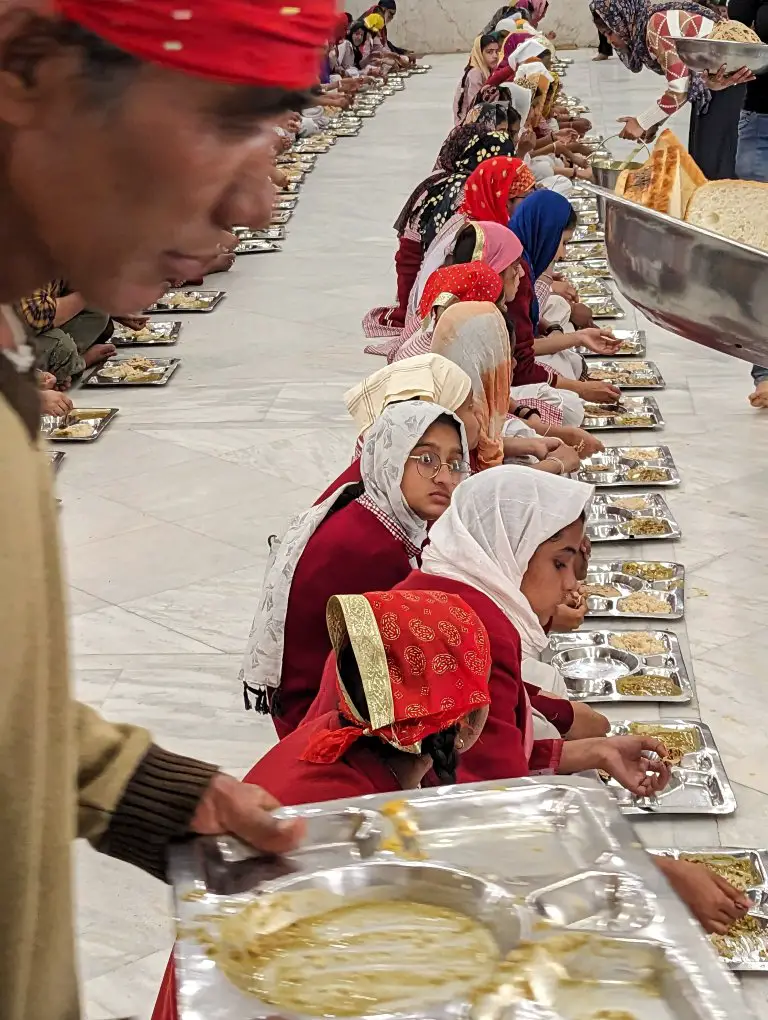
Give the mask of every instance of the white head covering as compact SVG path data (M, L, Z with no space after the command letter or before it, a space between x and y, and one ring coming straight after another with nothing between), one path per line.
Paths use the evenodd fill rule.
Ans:
M456 490L450 506L430 530L430 543L423 553L422 571L468 583L492 599L514 625L521 637L523 657L536 656L546 644L547 638L537 617L519 587L536 548L579 517L593 494L592 486L521 466L501 466L477 474L461 483Z
M470 460L463 423L449 411L438 405L420 401L409 401L389 406L369 429L361 458L361 475L367 498L396 524L414 546L421 548L427 538L427 525L406 503L400 487L407 459L412 449L438 417L448 415L455 420L460 430L463 459ZM347 483L320 504L312 507L293 518L283 539L275 548L266 568L260 605L254 618L239 678L255 688L278 688L281 681L285 622L292 580L299 561L310 539L322 523L341 494L354 483ZM365 549L355 549L351 555L365 556Z
M471 379L458 365L438 354L429 353L408 358L376 371L344 394L344 401L351 416L363 434L388 405L395 402L419 399L431 402L453 411L459 408L466 399L472 387Z
M517 46L515 50L511 53L508 59L508 64L513 70L523 62L548 51L549 48L541 42L538 38L532 37Z
M516 32L537 32L537 29L528 22L523 19L513 15L499 21L496 26L493 32L505 32L509 33Z
M554 81L552 74L541 61L530 61L530 62L519 65L515 72L514 80L517 81L536 76L544 76L549 83Z
M520 116L521 122L521 127L525 128L533 98L531 90L511 82L504 82L500 86L508 91L511 104Z

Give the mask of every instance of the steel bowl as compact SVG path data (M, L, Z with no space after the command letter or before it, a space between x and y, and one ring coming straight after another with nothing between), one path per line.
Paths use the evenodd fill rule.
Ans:
M768 320L768 253L635 203L588 182L582 182L585 189L606 203L605 242L609 266L621 294L650 319L666 329L712 349L758 364L768 364L768 333L765 325Z
M610 646L574 646L557 653L552 658L551 663L564 677L574 681L612 680L632 674L639 669L640 661L638 655Z
M731 41L693 38L680 38L675 40L675 47L683 62L692 70L701 72L708 71L715 73L724 65L726 73L732 73L744 67L748 68L755 76L768 72L768 45L760 43L743 43Z

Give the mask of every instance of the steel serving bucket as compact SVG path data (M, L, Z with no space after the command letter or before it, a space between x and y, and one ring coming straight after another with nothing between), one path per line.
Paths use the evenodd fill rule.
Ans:
M627 169L634 170L639 169L643 164L633 159L643 147L650 154L648 146L643 143L634 149L626 160L598 158L590 161L594 182L599 186L611 191L615 190L621 172ZM598 197L597 204L601 222L605 221L605 202ZM603 144L620 135L616 134L604 140Z

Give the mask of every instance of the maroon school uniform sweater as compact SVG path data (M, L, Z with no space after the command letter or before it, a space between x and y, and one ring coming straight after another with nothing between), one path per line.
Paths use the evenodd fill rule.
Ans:
M281 680L274 722L279 738L284 737L299 725L318 692L325 662L331 648L326 622L326 605L331 596L389 589L405 578L411 570L411 563L402 541L390 532L376 516L354 500L326 519L311 537L298 562L291 585L286 616Z

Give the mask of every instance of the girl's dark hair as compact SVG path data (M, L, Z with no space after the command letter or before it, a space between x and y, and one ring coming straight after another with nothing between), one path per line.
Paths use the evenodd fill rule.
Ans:
M473 222L462 228L458 235L451 258L451 264L456 265L467 264L472 261L477 241L477 235L476 226Z
M324 520L328 520L331 516L339 511L364 494L364 483L361 481L348 486L338 497L328 512Z
M442 785L456 784L456 772L458 765L458 757L455 745L459 730L459 724L454 725L440 732L428 735L422 742L422 753L431 756L434 772Z
M6 17L16 19L15 27L0 46L0 70L14 74L30 87L34 84L39 63L63 48L78 50L80 55L80 80L87 87L86 98L92 106L104 105L117 98L130 79L144 64L142 60L120 49L72 21L41 16L33 12L21 10ZM308 97L303 91L266 87L243 86L233 91L229 108L215 111L222 116L269 116L307 106Z
M578 225L578 213L572 206L566 225L564 229L569 230L575 230Z
M358 32L363 31L363 39L361 47L365 42L370 33L369 30L362 20L358 20L353 22L349 25L346 37L352 46L355 65L359 69L362 58L362 51L360 47L356 46L353 40L353 36Z
M458 723L443 731L430 735L422 741L422 753L431 755L433 765L433 769L442 784L451 784L456 782L456 771L458 760L455 744L459 729ZM356 658L351 644L347 643L342 649L337 658L337 666L345 687L355 709L362 719L368 719L369 711ZM363 737L367 747L379 756L385 751L385 744L377 737ZM342 725L351 725L342 715Z
M459 437L461 436L460 424L459 423L452 414L445 413L447 414L442 414L433 421L429 427L436 424L442 424L451 426L456 432ZM415 446L419 445L419 441L416 442Z

